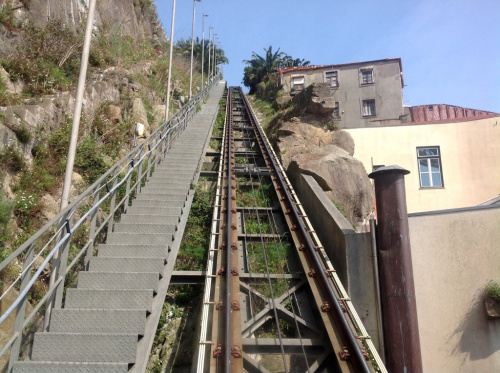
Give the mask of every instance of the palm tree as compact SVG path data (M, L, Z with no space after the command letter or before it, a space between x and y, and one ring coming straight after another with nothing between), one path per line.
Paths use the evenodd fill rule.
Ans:
M178 52L189 59L191 50L191 39L182 39L176 42L175 48ZM194 42L193 57L197 62L198 69L201 73L201 59L203 46L201 40L197 37ZM218 64L227 64L228 60L225 55L224 51L216 46L215 51L216 57ZM208 55L209 41L205 40L204 46L205 50L204 53L205 57L204 62L204 71L208 71Z
M282 65L283 61L284 52L280 52L280 48L274 54L270 45L268 49L264 48L265 56L263 57L252 51L252 59L242 61L248 65L244 70L243 84L251 89L250 90L249 94L254 94L258 83L267 81L269 74L276 72L277 68Z
M283 59L283 65L280 67L289 67L308 66L310 63L310 61L306 61L305 59L298 59L300 58L293 59L293 57L286 55Z

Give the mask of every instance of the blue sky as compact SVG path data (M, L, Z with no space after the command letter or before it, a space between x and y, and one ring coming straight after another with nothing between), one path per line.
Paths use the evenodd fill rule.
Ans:
M229 61L229 65L224 66L224 77L230 86L242 85L243 69L245 65L242 60L251 58L252 50L262 55L263 49L272 45L274 51L278 48L295 58L304 58L314 64L337 64L398 57L402 58L405 86L403 91L404 105L447 104L492 111L500 113L500 0L307 0L204 0L197 2L195 36L202 37L202 13L208 14L205 24L205 34L208 35L208 26L213 26ZM193 0L177 0L174 40L191 38ZM172 0L155 0L158 13L168 37L170 37Z

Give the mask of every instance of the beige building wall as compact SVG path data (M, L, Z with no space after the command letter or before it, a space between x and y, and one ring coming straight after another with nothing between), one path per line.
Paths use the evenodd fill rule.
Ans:
M423 214L409 217L410 238L422 356L424 372L435 373L453 373L500 372L500 320L487 319L484 306L483 289L490 280L500 281L500 207L492 207L458 212L433 214Z
M354 139L355 145L354 157L360 160L369 174L372 170L372 165L391 165L396 164L412 172L405 177L408 213L475 206L500 194L500 116L492 118L462 122L395 126L387 127L346 129ZM444 188L420 188L416 147L440 146Z

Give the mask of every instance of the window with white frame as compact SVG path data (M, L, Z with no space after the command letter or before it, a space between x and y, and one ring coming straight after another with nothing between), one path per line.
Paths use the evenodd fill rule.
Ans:
M292 76L292 90L296 91L300 91L304 89L304 86L305 80L303 75L299 75L301 76Z
M440 149L438 145L434 147L417 147L417 157L419 170L420 186L422 188L438 188L443 187L442 166L441 168Z
M362 113L363 117L376 116L376 109L375 100L371 99L372 100L363 100L362 103Z
M374 82L373 68L363 68L365 69L361 69L361 75L360 73L361 80L361 84L364 85L369 84L373 84Z
M333 117L336 118L340 118L340 107L339 102L335 102L334 110L333 113Z
M325 72L325 81L328 83L331 88L335 88L339 86L338 81L338 72L336 71L327 71L329 72Z

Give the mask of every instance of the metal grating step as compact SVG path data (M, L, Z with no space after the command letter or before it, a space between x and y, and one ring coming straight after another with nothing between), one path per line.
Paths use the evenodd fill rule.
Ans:
M166 223L160 224L159 219L152 219L149 217L144 217L144 219L147 219L147 222L143 222L139 221L140 219L135 223L117 223L114 228L115 233L124 233L151 234L160 234L164 233L171 234L175 232L175 225L170 225Z
M156 206L131 206L127 209L127 213L121 216L121 221L124 222L126 221L122 218L134 216L149 215L159 215L167 217L168 216L180 216L183 210L179 207L168 207Z
M143 208L142 211L135 212L131 214L122 215L120 222L120 224L157 224L155 223L161 224L176 225L180 219L180 215L172 215L168 209L156 208L149 208L149 210L155 210L148 213L147 209Z
M32 357L34 361L86 362L129 363L135 363L137 343L138 338L136 334L111 334L67 333L50 333L36 333L35 336Z
M16 363L13 368L13 373L129 373L128 363L86 363L64 362L42 362L26 361Z
M146 309L140 310L113 310L91 309L54 309L51 317L50 332L59 333L57 332L78 333L121 333L143 335L145 329L145 325L147 313Z
M65 309L145 309L149 312L151 312L151 308L153 296L153 289L129 290L94 290L72 289L68 289L66 295L66 300Z
M162 195L157 197L158 196L152 195L139 195L135 201L146 201L147 204L154 202L157 207L179 208L183 208L185 205L185 200L182 201L170 200L167 195L166 197ZM142 202L138 202L141 203L142 205Z
M148 199L155 199L160 200L158 199L174 202L185 202L186 200L188 190L187 188L185 193L180 195L172 194L167 191L157 190L153 189L149 190L144 190L136 198L141 200Z
M86 289L103 290L107 289L111 290L142 289L153 289L156 293L160 277L158 272L131 272L127 273L115 272L80 272L78 280L78 289Z
M138 272L161 273L165 264L165 258L163 257L150 258L140 257L94 257L90 259L89 272L114 272L131 273Z
M148 234L126 233L113 233L107 238L107 243L112 244L132 244L147 245L151 245L155 246L164 244L165 245L169 244L172 240L173 236L172 234Z
M163 183L168 184L171 182L184 182L189 184L193 179L194 173L190 172L187 173L179 171L175 171L166 169L157 169L157 171L162 171L158 173L154 173L152 178L149 180L147 186L154 182L155 183ZM167 174L163 177L158 177L162 174Z
M190 182L176 182L169 185L161 184L162 183L156 184L148 184L144 187L142 189L141 193L148 194L155 194L158 192L162 192L174 196L186 196L190 188L191 184Z
M167 251L167 247L163 245L159 246L152 246L130 245L120 245L104 244L98 246L98 258L162 258L166 257Z

